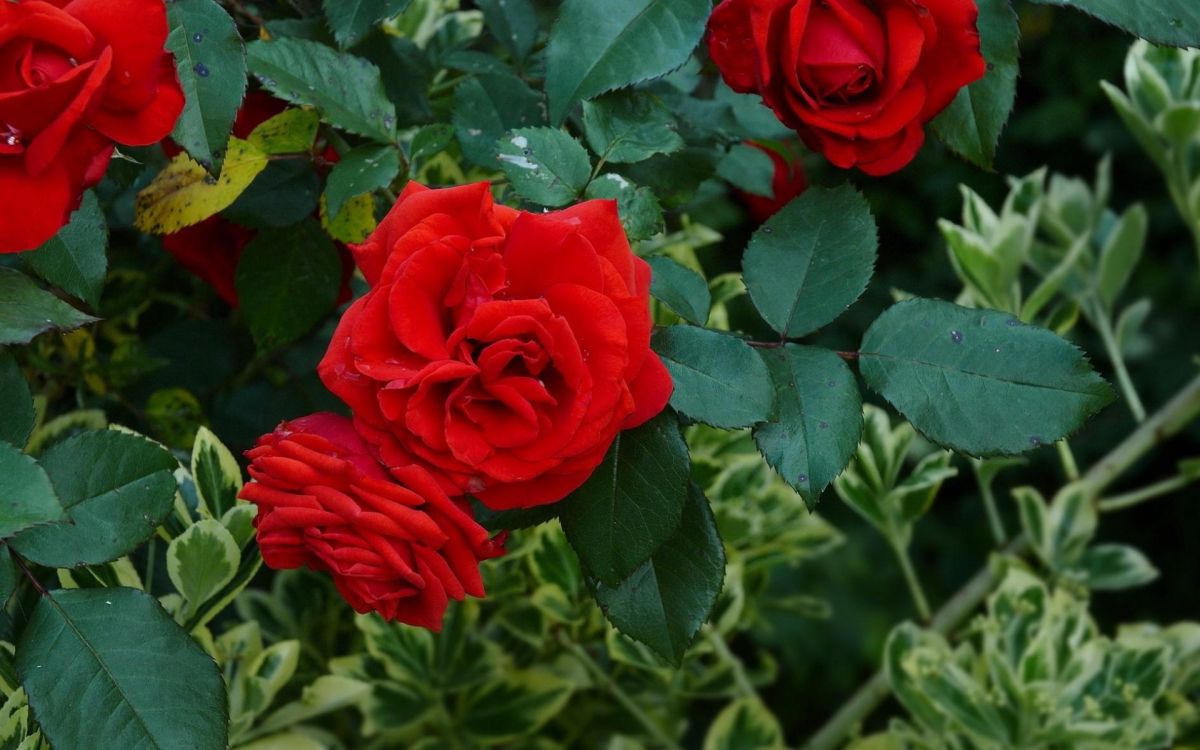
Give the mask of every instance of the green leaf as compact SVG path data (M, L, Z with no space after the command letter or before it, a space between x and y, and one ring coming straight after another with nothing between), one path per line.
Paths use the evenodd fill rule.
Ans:
M185 96L185 106L172 133L172 138L209 172L219 174L230 132L247 87L247 72L245 47L233 19L215 0L175 0L167 5L171 31L165 46L175 55L176 68Z
M458 85L455 90L452 120L464 155L469 161L489 169L496 168L496 142L512 129L530 127L544 122L544 97L516 76L506 75L480 75Z
M191 750L225 750L227 742L226 690L214 660L177 626L150 595L127 587L53 591L40 599L17 645L16 667L32 708L47 739L54 747L66 750L89 748L187 748Z
M531 0L476 0L476 4L483 13L486 25L493 35L510 53L517 62L524 60L532 49L536 41L538 29L538 19Z
M544 206L556 207L566 205L576 200L589 182L591 166L586 150L572 137L564 131L552 128L527 128L512 131L498 142L498 158L501 167L519 195L526 199Z
M1159 44L1180 47L1200 47L1200 7L1191 0L1140 0L1133 2L1126 0L1033 0L1042 4L1075 8L1137 36Z
M937 444L976 456L1014 454L1056 441L1078 428L1084 421L1113 400L1113 392L1076 347L1047 330L1022 324L1010 315L990 310L969 309L945 302L915 298L893 306L876 320L864 337L860 355L860 371L869 386L893 404L922 433Z
M277 97L294 104L315 106L328 123L350 132L390 143L395 137L395 109L384 90L379 69L365 59L336 51L322 44L300 39L284 38L280 40L251 42L247 48L250 69L262 84Z
M577 102L605 92L664 75L683 65L702 36L711 8L710 0L610 0L601 4L589 0L567 0L563 5L548 44L546 89L549 97L551 123L556 125L562 123L571 107Z
M987 62L987 72L983 78L960 90L948 108L932 122L934 132L951 150L984 169L992 169L999 137L1012 111L1016 95L1016 84L1019 71L1019 45L1020 31L1017 17L1008 0L978 0L979 12L978 26L982 53Z
M717 165L717 175L735 187L747 193L770 198L774 196L773 179L775 167L772 158L761 149L745 144L734 144Z
M342 270L340 260L332 242L314 221L310 219L285 229L263 230L246 248L238 264L236 285L242 310L259 349L265 351L290 342L304 334L333 309L341 282Z
M876 226L867 202L853 187L847 185L835 189L811 188L776 214L754 233L743 260L745 282L752 300L766 321L785 338L799 337L812 332L834 320L863 294L872 275L878 242Z
M783 733L778 721L766 706L757 698L744 698L732 702L722 709L710 726L704 741L703 750L778 750L784 747Z
M98 564L117 559L151 536L170 511L175 497L176 483L172 473L178 465L174 458L159 445L139 435L111 430L83 434L53 445L41 458L41 463L67 513L68 522L29 529L12 540L12 546L21 556L46 567L72 567Z
M1100 544L1086 550L1076 567L1087 587L1094 590L1119 590L1136 587L1149 583L1158 577L1159 572L1143 553L1133 547L1117 544Z
M492 510L477 501L472 501L473 514L477 522L489 530L494 531L521 529L533 527L557 518L560 510L557 503L503 511Z
M695 326L677 325L661 329L652 337L652 348L659 354L671 375L675 387L670 402L675 409L692 419L717 427L728 429L746 427L770 418L773 407L773 392L770 375L761 357L743 340L731 335Z
M400 152L393 146L368 144L356 148L345 154L330 172L325 191L326 209L331 217L339 214L346 201L356 196L387 187L398 175L401 167Z
M604 459L585 484L561 502L560 520L568 539L587 572L604 583L615 586L637 569L679 526L687 496L690 458L674 412L668 410L640 427L619 433Z
M588 184L585 194L586 199L607 199L616 200L623 227L629 240L634 242L649 238L664 230L663 210L651 189L637 186L617 173L606 173L599 176Z
M1052 570L1061 571L1074 566L1080 561L1096 533L1099 520L1096 505L1089 489L1081 483L1072 483L1059 490L1051 502L1045 520L1045 544L1043 559Z
M549 670L534 669L520 672L510 672L502 681L490 682L467 691L459 704L457 727L478 746L499 745L532 734L561 712L572 694L572 684Z
M266 155L294 154L307 152L313 147L320 123L320 116L314 111L297 108L289 108L256 126L249 135L248 142Z
M410 4L411 0L322 0L326 19L339 45L344 48L352 46L362 39L379 22L399 14Z
M236 505L238 495L243 486L243 480L240 468L233 454L207 427L202 426L198 429L193 445L190 467L199 499L210 517L220 519Z
M670 112L658 97L645 91L615 93L583 103L584 126L588 143L596 155L611 163L629 163L641 161L655 154L673 153L684 147L684 140L675 130L675 121Z
M453 125L446 123L436 123L420 129L413 137L410 147L410 161L415 162L442 152L450 146L454 139L455 133Z
M94 308L98 306L100 294L105 280L107 267L108 229L105 217L94 192L89 191L84 194L80 207L71 216L69 224L65 226L52 238L36 250L24 256L34 272L50 284L63 290Z
M765 459L804 499L809 508L814 508L822 492L842 471L853 457L863 430L862 401L857 383L847 364L835 353L824 349L789 344L785 348L761 351L774 384L776 412L769 420L755 427L753 436Z
M1098 275L1098 293L1105 306L1111 310L1127 283L1142 255L1148 234L1148 214L1142 205L1134 205L1127 210L1116 225L1112 229L1101 251Z
M6 442L18 448L25 448L35 422L35 410L29 387L16 361L9 352L0 349L0 442Z
M7 545L0 544L0 609L3 609L14 592L18 583L19 572L12 558L10 550Z
M696 272L680 264L666 256L654 256L646 259L652 270L651 294L684 319L702 327L707 321L712 301L707 282Z
M699 487L691 483L679 528L630 576L614 587L595 582L595 596L606 616L622 633L644 644L675 665L681 664L684 654L712 610L722 587L726 562L724 548L708 501Z
M40 334L52 330L67 331L99 320L76 309L38 286L27 276L14 269L0 267L0 346L14 344L26 344Z
M242 226L258 229L291 226L311 215L317 208L321 190L320 179L313 164L306 159L285 159L270 162L251 184L222 214L224 218Z
M39 525L62 521L66 516L49 478L41 466L33 459L7 443L0 442L0 510L0 539L7 539L22 531Z
M183 612L185 619L203 603L214 596L235 577L241 557L238 545L230 533L219 521L212 519L203 519L187 528L183 533L171 541L167 553L168 574L177 591L183 596L185 603Z

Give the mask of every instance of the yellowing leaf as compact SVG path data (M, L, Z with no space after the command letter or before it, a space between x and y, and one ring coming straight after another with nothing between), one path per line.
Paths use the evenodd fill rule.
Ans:
M156 234L168 234L198 223L227 208L244 192L268 163L268 155L249 142L236 138L231 138L220 177L212 178L204 168L185 154L179 155L137 196L135 226L144 232Z
M311 149L315 140L319 123L319 116L315 111L295 108L291 108L267 120L256 127L249 136L249 143L264 153L270 155L307 152Z
M327 213L325 196L321 197L321 222L324 229L333 239L346 243L359 243L364 241L377 226L373 194L366 193L347 200L336 217L330 218Z

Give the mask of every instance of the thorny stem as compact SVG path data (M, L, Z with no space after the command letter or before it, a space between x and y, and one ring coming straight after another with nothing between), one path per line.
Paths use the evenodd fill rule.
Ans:
M732 652L721 634L710 624L704 624L704 635L709 641L718 657L730 667L736 684L742 697L755 699L759 698L757 691L749 679L741 659Z
M1082 479L1096 496L1139 459L1183 429L1200 414L1200 376L1196 376L1153 416L1142 424L1110 453L1091 467ZM886 673L881 670L865 683L804 746L802 750L835 750L890 694ZM991 567L985 566L958 591L933 617L931 629L945 636L955 630L985 599L996 583ZM1021 555L1028 549L1028 540L1020 534L1003 551L1009 555Z

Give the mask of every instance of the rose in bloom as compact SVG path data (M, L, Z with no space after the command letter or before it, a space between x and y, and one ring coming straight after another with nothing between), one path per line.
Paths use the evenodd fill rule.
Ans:
M466 502L449 498L427 471L412 466L394 469L391 476L375 461L347 418L324 412L284 423L247 452L252 480L239 495L259 507L255 522L258 543L265 563L275 569L304 567L329 572L342 596L360 613L375 611L388 619L439 631L448 600L485 595L478 562L503 554L502 538L490 539L487 531L473 520Z
M981 78L986 71L976 24L978 12L974 0L724 0L710 16L708 38L710 54L729 86L740 93L758 93L783 123L797 131L808 146L825 154L830 161L841 168L857 167L871 176L893 173L910 162L924 143L924 125L946 108L961 88Z
M344 315L319 370L323 383L353 409L356 427L390 468L416 463L436 474L450 493L469 492L495 510L557 502L585 481L621 430L637 426L664 409L673 387L664 365L650 350L649 266L632 254L613 201L591 201L554 213L525 213L494 204L487 182L435 191L411 183L374 235L352 251L371 288Z
M27 0L0 3L0 197L0 253L33 249L54 235L78 205L83 191L99 182L107 168L115 143L133 146L155 144L170 133L183 108L184 98L171 56L163 50L168 28L163 0Z
M738 195L753 220L760 223L764 222L805 191L809 183L800 157L793 146L799 144L789 144L783 147L786 154L777 149L748 140L747 144L764 152L772 159L774 169L772 179L772 196L768 197L738 190Z

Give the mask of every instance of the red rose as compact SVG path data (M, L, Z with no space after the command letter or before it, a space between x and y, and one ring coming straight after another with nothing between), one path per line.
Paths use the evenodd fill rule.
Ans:
M961 88L981 78L986 71L976 24L978 12L974 0L724 0L709 17L709 52L731 88L742 93L759 93L783 123L796 130L808 146L825 154L832 163L843 168L857 167L871 176L893 173L910 162L924 143L924 125L946 108Z
M252 480L239 496L258 505L259 511L255 521L258 543L266 565L276 569L304 567L329 572L343 597L360 613L378 611L384 618L439 631L448 600L485 595L478 562L504 554L502 539L490 539L487 531L473 520L466 502L449 498L427 472L417 467L394 468L391 478L375 460L347 418L323 412L282 424L247 453Z
M184 99L171 56L163 50L168 28L163 0L25 0L0 4L0 252L18 252L36 248L59 231L79 203L83 191L99 182L107 167L115 143L133 146L155 144L170 133L183 108Z
M738 190L737 193L752 219L760 223L764 222L805 191L809 184L800 156L792 146L796 144L785 146L786 156L778 149L748 140L747 144L764 152L771 158L774 168L772 179L772 196L768 197Z
M346 312L318 369L324 384L354 410L355 425L388 467L417 463L435 473L450 493L469 492L494 509L535 506L560 500L585 481L621 430L636 426L661 411L671 395L671 380L659 358L650 351L649 266L632 254L613 201L591 201L555 213L524 213L494 204L487 182L433 191L411 182L373 236L352 251L372 288Z

